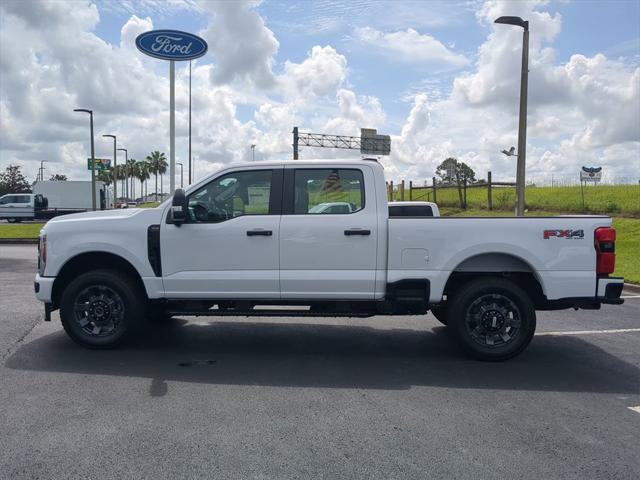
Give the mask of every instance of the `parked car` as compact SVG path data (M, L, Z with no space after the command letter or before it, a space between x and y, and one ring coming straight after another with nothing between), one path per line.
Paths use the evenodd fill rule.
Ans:
M438 207L435 203L424 201L397 201L393 202L389 202L389 215L391 218L396 217L438 217L440 214Z
M383 168L375 161L325 161L259 162L231 166L204 178L156 208L83 213L55 218L43 226L39 242L39 270L35 279L36 297L45 304L45 320L58 308L65 332L78 344L91 348L114 347L150 321L171 315L365 317L375 315L425 315L430 309L451 331L469 353L482 360L504 360L521 353L532 340L536 327L536 311L571 308L598 309L601 304L620 304L623 279L614 276L616 234L609 216L584 216L496 218L389 216ZM323 215L317 205L348 202L349 212Z

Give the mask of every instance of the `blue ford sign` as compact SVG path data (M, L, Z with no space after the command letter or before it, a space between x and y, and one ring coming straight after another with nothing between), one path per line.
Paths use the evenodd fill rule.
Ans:
M153 30L139 35L135 40L136 46L140 51L150 56L161 59L179 61L190 60L201 57L207 52L208 46L205 40L195 35L185 32L174 30Z

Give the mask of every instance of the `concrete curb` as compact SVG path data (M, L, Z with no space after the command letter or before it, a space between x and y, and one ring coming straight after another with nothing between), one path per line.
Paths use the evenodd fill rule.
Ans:
M16 245L25 244L37 244L39 239L35 238L0 238L0 244L18 244Z
M635 294L640 294L640 285L632 284L628 283L624 283L624 287L623 290Z

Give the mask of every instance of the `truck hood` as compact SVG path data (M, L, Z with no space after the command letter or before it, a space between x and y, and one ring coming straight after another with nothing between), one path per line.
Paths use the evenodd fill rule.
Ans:
M164 209L160 208L154 208L144 209L132 208L130 209L118 209L99 211L93 211L73 214L63 215L55 217L48 222L43 229L44 233L55 229L56 230L60 227L66 230L69 228L86 228L93 224L100 225L101 229L112 222L125 222L132 221L152 224L159 222L162 216Z

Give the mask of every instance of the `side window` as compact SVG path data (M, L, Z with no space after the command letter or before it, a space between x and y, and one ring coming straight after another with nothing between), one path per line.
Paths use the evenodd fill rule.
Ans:
M364 181L362 171L357 169L296 169L294 176L294 214L347 214L359 211L364 208Z
M7 195L0 199L0 205L4 205L6 204L13 203L13 196Z
M188 200L189 216L189 221L197 223L216 223L240 216L247 215L269 215L269 203L271 190L272 176L272 170L250 170L230 173L218 178L207 184L189 196Z
M18 196L16 196L16 203L27 204L28 204L30 200L28 195L20 195Z

